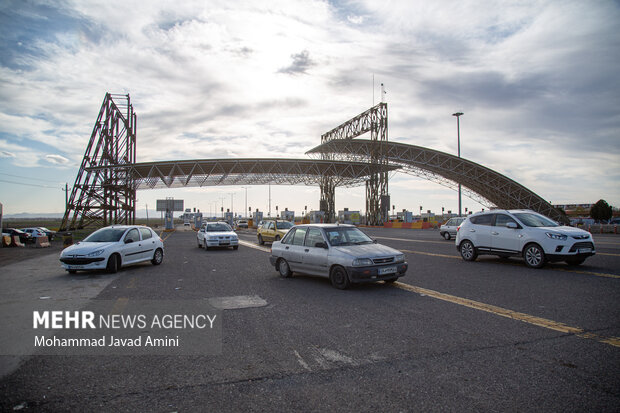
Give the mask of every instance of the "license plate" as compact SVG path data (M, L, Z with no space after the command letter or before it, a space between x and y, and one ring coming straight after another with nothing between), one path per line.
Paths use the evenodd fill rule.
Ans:
M397 272L397 268L395 267L389 267L385 268L382 268L378 269L378 273L379 275L383 275L395 273Z
M228 242L220 242L220 245L230 245L230 243Z
M580 248L579 250L578 248L578 253L588 253L592 252L592 249L590 248Z
M81 265L69 265L68 268L69 269L73 270L82 269L85 267Z

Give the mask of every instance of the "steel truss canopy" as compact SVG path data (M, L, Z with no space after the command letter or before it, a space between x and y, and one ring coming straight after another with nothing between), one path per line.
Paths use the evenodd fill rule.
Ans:
M399 143L355 139L351 140L335 139L311 149L307 154L316 155L327 153L337 154L350 161L369 161L370 155L378 150L388 159L390 166L398 165L404 172L430 180L451 188L455 189L459 183L466 188L465 195L488 207L498 207L504 209L530 209L536 211L557 221L564 222L566 218L561 212L535 193L509 178L488 168L463 158L423 147Z
M387 172L395 170L398 166L372 165L368 163L335 160L293 159L262 158L264 159L213 159L166 161L129 164L114 166L90 167L85 170L93 172L104 169L123 170L133 181L135 190L146 189L215 186L220 185L262 185L271 184L294 185L319 185L322 177L329 176L333 178L338 186L351 187L363 185L370 175L379 172Z

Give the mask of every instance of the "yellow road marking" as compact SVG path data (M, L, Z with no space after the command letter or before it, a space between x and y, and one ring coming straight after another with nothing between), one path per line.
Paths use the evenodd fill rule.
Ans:
M128 298L122 297L117 299L112 308L110 311L110 314L121 314L126 306L129 300Z
M462 258L460 256L443 254L432 253L419 251L407 250L401 250L401 252L411 253L423 255L434 256L446 258L458 259Z
M614 256L620 257L620 254L606 253L597 252L596 255Z
M395 282L392 286L411 292L421 294L445 301L508 318L524 322L556 331L568 334L573 334L582 338L591 339L620 348L620 337L606 337L587 332L581 328L569 326L559 322L514 311L464 298L459 297L399 282Z
M549 268L549 270L554 270L567 272L579 274L591 275L600 277L616 279L620 279L620 275L603 273L594 272L588 271L576 270L572 270L561 268Z
M127 289L131 289L136 288L137 278L138 277L132 277L129 281L127 286L126 287Z
M393 240L410 242L429 243L433 243L445 245L450 245L450 242L446 243L447 242L437 241L420 240L414 239L408 239L398 238L386 237L376 236L372 238L382 239ZM454 241L451 241L451 244L454 245Z
M166 239L170 237L174 232L173 230L172 232L168 232L166 236L167 237L162 238L162 242L166 241ZM161 234L160 237L161 239ZM163 232L162 233L163 235Z

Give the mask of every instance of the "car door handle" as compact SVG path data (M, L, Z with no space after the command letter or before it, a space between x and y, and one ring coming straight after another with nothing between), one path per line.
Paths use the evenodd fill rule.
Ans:
M468 231L472 232L476 232L476 230L475 229L471 229Z
M290 248L288 246L284 248L287 250Z
M490 233L493 235L499 235L499 233L498 232L494 232L494 231Z
M305 252L309 252L309 249L305 249Z

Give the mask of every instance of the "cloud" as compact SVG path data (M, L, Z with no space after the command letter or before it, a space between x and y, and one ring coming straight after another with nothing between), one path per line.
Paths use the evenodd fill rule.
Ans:
M251 1L178 2L172 8L167 0L133 4L112 0L108 2L10 2L2 11L0 58L0 151L16 155L12 159L0 154L0 162L12 165L17 158L31 167L57 168L68 175L60 180L72 180L88 142L105 92L130 94L138 118L137 161L223 157L304 157L304 152L319 143L320 135L380 101L380 82L389 90L389 139L456 153L455 110L461 110L461 142L463 156L508 175L546 198L580 202L602 197L596 191L608 191L613 204L620 204L620 193L614 183L620 175L620 115L620 79L615 72L619 64L620 7L614 2L591 3L529 0L509 3L493 1L486 7L469 0L441 3L414 1L391 2L389 7L371 0L336 2L314 1L266 2L259 5ZM416 198L415 185L399 188L399 205Z
M296 54L291 55L293 62L289 66L282 68L278 71L279 73L294 74L307 74L307 70L316 64L316 63L311 60L309 56L309 53L306 49L301 52Z
M64 165L69 164L70 160L60 155L49 154L45 156L46 160L51 163L60 165Z

